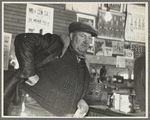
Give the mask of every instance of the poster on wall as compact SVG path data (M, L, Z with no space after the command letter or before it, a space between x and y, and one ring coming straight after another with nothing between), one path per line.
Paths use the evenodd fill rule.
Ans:
M106 11L100 9L98 15L98 24L97 22L98 28L98 37L100 38L114 40L124 41L124 35L125 29L124 31L125 25L125 14L123 13L117 13L111 12L112 18L110 21L106 21L105 19Z
M125 39L129 41L144 42L145 42L145 36L147 24L145 15L146 15L146 11L145 7L136 5L130 5L130 4L126 7L128 8L127 15L126 25L125 32Z
M81 22L86 23L92 26L93 27L95 27L95 18L96 17L87 15L81 14L77 14L77 22ZM94 54L94 38L93 38L90 43L89 50L88 48L87 52L90 53Z
M4 51L3 55L4 53L4 70L8 70L9 59L10 49L12 37L12 34L8 33L4 33L3 40L3 45L4 49L3 47Z
M54 9L52 8L40 6L39 5L27 4L26 13L26 25L25 32L28 33L39 33L43 35L43 34L48 33L53 33L53 19Z

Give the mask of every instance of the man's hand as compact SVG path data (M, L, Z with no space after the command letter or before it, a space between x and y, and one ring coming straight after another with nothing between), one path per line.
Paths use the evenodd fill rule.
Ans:
M75 112L76 117L80 117L80 118L84 117L87 113L89 109L89 107L87 103L82 99L78 102L77 107L78 108L76 114Z
M27 81L25 82L31 86L35 85L38 81L39 80L39 76L38 75L34 75L34 76L29 77Z

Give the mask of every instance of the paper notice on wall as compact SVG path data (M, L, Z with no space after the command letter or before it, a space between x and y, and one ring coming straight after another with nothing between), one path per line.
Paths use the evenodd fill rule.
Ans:
M73 4L67 3L66 4L66 10L72 10L72 8Z
M72 3L74 4L66 3L66 10L69 10L77 12L86 13L94 15L97 15L98 9L98 4L94 3L90 4L92 3L88 4L90 3L78 3L76 4Z
M116 58L116 67L120 67L125 68L126 66L126 62L124 57L118 56Z
M53 33L53 16L54 10L53 8L45 7L40 6L31 4L27 4L26 13L26 25L25 32L28 33L38 33L42 34L49 33Z
M145 7L136 5L130 5L129 3L128 7L126 24L125 33L125 39L127 40L141 42L145 42L145 35L147 26L146 17L146 11Z
M91 13L91 4L87 4L81 3L83 4L78 3L80 4L73 4L73 10L77 11L81 11L87 13Z
M3 65L4 70L8 70L9 58L10 50L11 40L12 38L12 34L8 33L4 33L3 40L3 48L4 46L3 51L4 49L3 55L4 53L4 59L3 57L4 61L4 67Z

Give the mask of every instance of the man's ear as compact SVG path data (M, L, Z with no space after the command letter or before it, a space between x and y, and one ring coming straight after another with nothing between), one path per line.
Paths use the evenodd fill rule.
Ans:
M73 35L74 35L72 31L69 35L70 36L70 40L73 40Z

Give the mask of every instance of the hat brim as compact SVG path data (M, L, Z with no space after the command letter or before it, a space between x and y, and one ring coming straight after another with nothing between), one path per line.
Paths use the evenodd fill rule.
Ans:
M80 31L89 33L94 37L98 36L97 35L97 33L90 31L92 30L84 29L78 29L80 30L77 29L76 31Z

